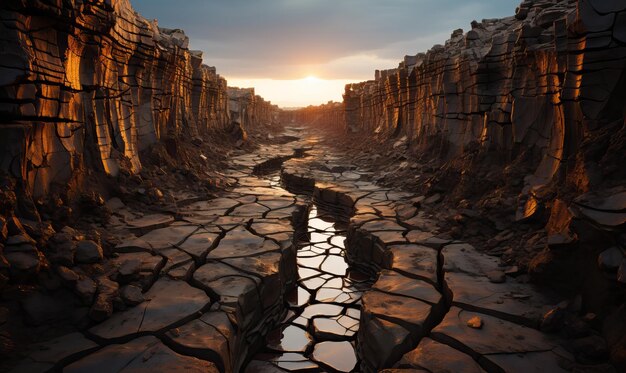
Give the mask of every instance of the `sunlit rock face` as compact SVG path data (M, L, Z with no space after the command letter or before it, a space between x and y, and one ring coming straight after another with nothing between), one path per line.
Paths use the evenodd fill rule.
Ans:
M65 184L79 178L82 169L93 168L116 176L122 164L131 172L137 172L142 168L138 153L158 141L183 135L192 138L200 136L210 128L224 128L229 122L227 85L214 68L202 64L202 52L188 50L189 40L182 30L160 29L155 21L148 21L135 12L127 0L97 1L66 1L8 0L0 4L0 32L2 36L0 51L0 145L0 169L24 181L24 186L36 196L45 195L52 183Z
M260 96L255 94L255 88L248 88L228 87L229 108L231 123L236 123L244 127L254 126L262 124L266 125L278 122L278 107L265 100Z
M531 160L533 173L525 179L526 191L546 184L555 179L560 170L566 171L572 182L585 192L593 182L594 167L604 154L580 154L585 140L611 127L616 135L623 136L626 52L624 45L626 25L626 4L622 1L588 0L528 0L522 2L515 15L507 18L474 21L469 31L456 30L444 45L436 45L426 53L405 57L397 69L376 72L375 80L347 85L344 97L346 126L348 130L395 136L406 135L413 146L429 155L449 159L476 151L495 154L498 163L502 163L523 156Z
M343 103L330 101L329 103L316 106L308 106L308 107L295 110L284 110L280 112L280 123L309 123L321 126L328 126L338 128L345 127L345 121L346 117Z

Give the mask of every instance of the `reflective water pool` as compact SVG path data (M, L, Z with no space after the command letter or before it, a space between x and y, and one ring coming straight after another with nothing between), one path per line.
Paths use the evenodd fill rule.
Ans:
M344 242L347 234L340 224L331 216L313 208L309 215L308 238L299 244L297 260L299 278L297 286L287 295L286 300L289 313L283 324L267 337L267 344L263 351L255 356L246 371L251 372L261 370L263 365L268 363L287 371L300 372L326 371L331 372L352 372L358 367L358 361L355 346L360 316L360 303L362 292L370 288L371 280L365 275L350 268L346 260Z

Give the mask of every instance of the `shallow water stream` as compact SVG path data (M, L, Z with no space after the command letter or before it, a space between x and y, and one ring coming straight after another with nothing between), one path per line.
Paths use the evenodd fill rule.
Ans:
M299 276L298 285L287 297L288 314L282 325L268 336L266 349L254 357L248 368L250 372L263 365L260 361L270 362L287 371L316 371L351 372L358 367L357 356L355 350L356 336L359 326L361 293L370 287L372 282L369 277L349 267L345 257L344 241L346 237L345 224L336 217L324 212L317 207L313 207L309 214L307 237L303 237L298 246L297 262Z

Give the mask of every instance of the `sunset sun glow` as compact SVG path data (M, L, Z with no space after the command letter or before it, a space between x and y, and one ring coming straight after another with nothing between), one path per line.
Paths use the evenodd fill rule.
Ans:
M255 87L255 93L263 97L271 98L272 102L276 103L283 107L299 107L306 106L310 104L316 105L325 103L331 100L336 101L341 101L346 84L356 82L356 80L334 79L322 79L313 75L309 75L303 78L290 80L274 79L246 79L230 78L228 81L230 86L245 87Z
M308 83L315 83L320 80L316 77L312 75L305 77L303 80Z

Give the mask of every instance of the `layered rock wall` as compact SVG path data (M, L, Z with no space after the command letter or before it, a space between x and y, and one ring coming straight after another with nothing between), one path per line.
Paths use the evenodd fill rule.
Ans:
M134 11L128 0L98 1L66 1L8 0L0 5L0 168L23 183L23 187L36 196L46 195L52 186L80 182L84 169L94 168L115 176L122 167L134 173L141 169L140 152L158 141L183 136L187 138L200 137L210 129L223 129L230 125L229 100L226 80L219 76L214 68L202 64L202 52L188 50L189 41L183 31L159 28L156 21L148 21ZM268 105L254 106L263 99L256 98L249 110L255 118L266 119L273 108Z
M309 107L293 110L284 110L280 112L281 123L306 123L318 126L324 126L337 127L341 128L345 127L345 119L343 103L329 101L328 103L317 106L307 106Z
M231 121L244 127L266 126L278 123L279 107L271 104L271 102L265 100L260 96L255 94L255 88L248 88L228 87L229 106Z
M514 17L473 22L471 31L456 30L444 46L438 44L426 53L405 57L397 69L376 72L375 80L346 86L344 98L346 126L348 130L397 136L406 135L418 154L449 159L476 151L493 156L501 164L519 157L530 159L534 173L526 178L526 192L555 180L567 178L580 192L585 192L606 178L623 179L625 173L614 168L602 169L603 152L585 156L582 152L584 142L604 131L623 133L626 66L626 4L621 1L588 0L570 1L526 0L519 6Z

